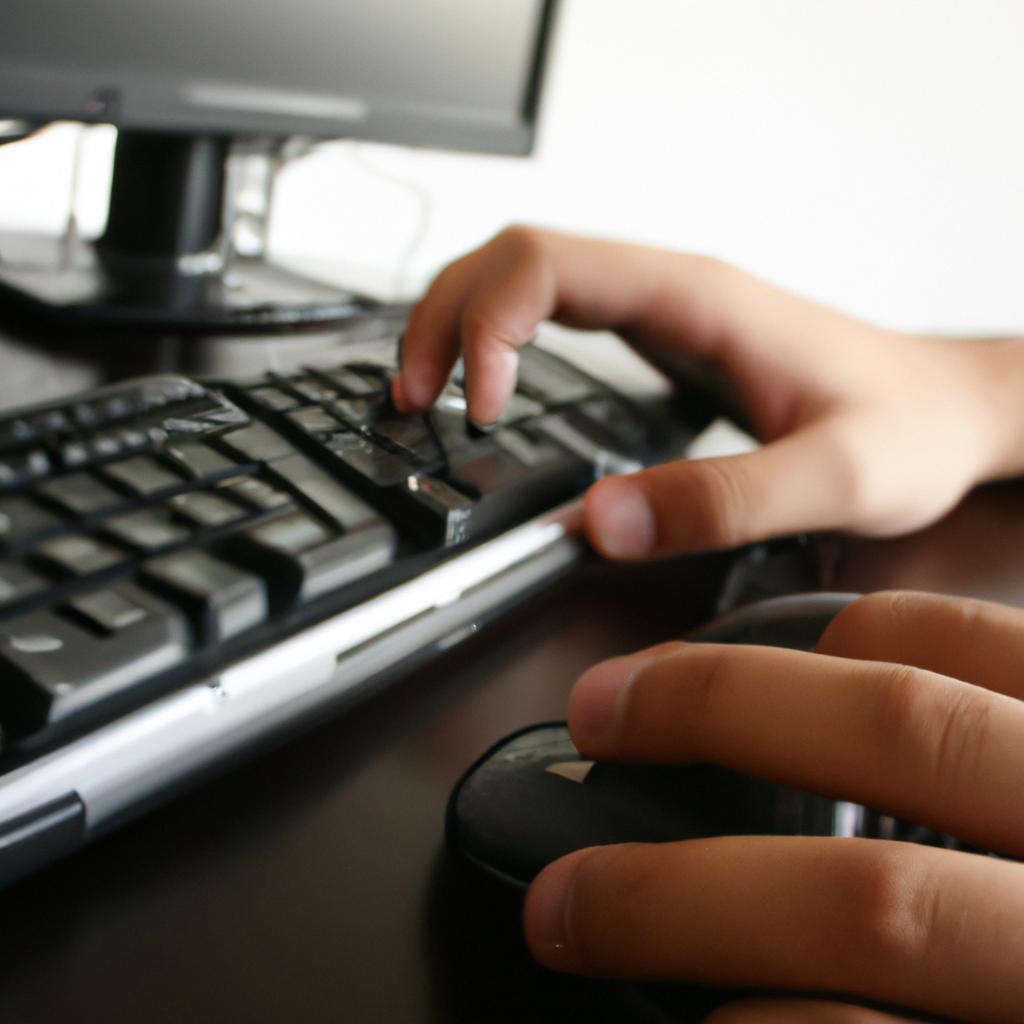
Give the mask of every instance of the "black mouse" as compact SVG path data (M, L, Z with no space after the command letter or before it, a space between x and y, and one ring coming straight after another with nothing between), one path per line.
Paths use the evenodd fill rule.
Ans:
M562 856L585 846L632 841L658 842L733 834L879 835L879 820L910 831L890 836L953 845L951 840L849 804L755 778L714 765L659 766L586 761L575 751L565 723L545 723L520 730L491 747L465 774L452 793L447 810L447 845L460 859L492 878L522 892L545 865ZM691 641L749 643L811 650L832 618L857 594L808 594L764 600L721 617L687 636ZM736 991L683 986L647 984L623 986L634 1020L642 1004L648 1021L695 1021L720 1004L738 996Z
M525 887L545 865L563 855L586 846L629 841L655 842L730 834L833 834L837 829L835 802L711 765L660 766L587 762L579 756L563 723L549 723L521 730L492 747L471 767L455 789L449 803L447 830L450 846L471 863L496 878ZM828 623L855 595L813 594L765 600L718 618L687 637L693 641L752 643L811 649Z

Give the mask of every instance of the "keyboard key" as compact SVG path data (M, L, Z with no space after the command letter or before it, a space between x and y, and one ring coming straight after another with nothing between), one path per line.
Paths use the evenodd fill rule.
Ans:
M161 509L147 509L111 518L103 524L103 529L114 538L142 551L152 551L188 540L190 536L189 530L183 526L173 522L169 514Z
M245 460L259 463L268 462L292 454L295 450L292 445L270 428L262 424L254 423L242 429L220 436L217 441L232 453Z
M271 486L266 482L253 477L246 477L235 481L229 481L222 485L223 491L239 498L249 506L260 511L274 511L293 504L293 500L290 495Z
M38 491L67 511L80 516L91 515L119 505L124 501L123 497L87 472L77 472L53 478L43 482L38 487Z
M470 525L475 503L467 496L443 481L429 477L414 477L408 479L403 490L407 508L402 520L423 543L448 546L464 542L470 538Z
M131 625L145 617L146 613L144 608L126 598L122 593L112 589L106 589L77 596L68 602L70 607L100 632L110 634L114 633Z
M204 645L220 643L264 621L268 613L267 591L263 580L224 562L201 550L186 550L151 560L142 567L141 581L177 606L184 608L193 622Z
M170 500L170 506L178 514L196 526L214 528L236 522L247 514L239 505L214 493L199 491L178 495Z
M83 576L109 568L125 560L122 551L82 533L55 538L37 545L33 552L33 557L39 559L46 565L73 576Z
M385 450L358 434L342 434L332 436L325 444L326 448L343 464L356 474L378 487L391 487L403 482L418 469L399 456Z
M548 405L567 404L579 402L596 392L599 387L585 376L555 357L534 346L529 346L519 350L518 389L529 397Z
M325 376L340 387L341 391L348 397L361 398L380 393L383 389L378 379L358 373L343 367L338 369L325 372Z
M380 413L385 404L378 399L356 398L337 400L331 406L331 410L346 424L355 430L359 430L370 426Z
M562 457L561 451L550 442L542 438L531 438L519 430L505 428L496 432L493 439L496 445L513 456L524 465L534 468L556 461Z
M385 447L392 446L399 449L414 466L429 470L440 466L444 461L445 456L438 433L426 413L400 416L393 416L375 421L370 428L374 438L383 443ZM465 436L464 420L459 426L459 435Z
M181 477L151 457L145 456L135 456L102 466L102 471L106 477L116 482L135 495L146 497L181 485L183 481Z
M242 567L256 571L265 577L269 585L272 605L280 610L296 601L307 601L341 587L373 572L390 562L394 549L394 532L389 524L380 519L342 536L333 535L304 512L295 512L230 537L226 553Z
M265 408L277 412L285 412L298 407L301 403L296 397L276 387L269 386L252 389L248 392L251 398Z
M379 518L378 513L336 480L301 455L294 455L274 463L269 470L270 474L296 490L303 499L346 531L356 530Z
M551 440L591 465L593 476L598 477L612 473L623 473L634 472L642 468L642 463L604 445L585 432L573 425L564 414L550 414L531 424L530 430L540 436Z
M5 606L24 599L43 590L48 584L47 580L19 562L8 561L0 563L0 607Z
M302 396L306 401L314 403L328 402L338 397L337 391L325 382L315 378L299 378L301 379L288 381L290 388Z
M61 520L27 497L14 497L0 498L0 546L16 545L43 534L53 531L63 525Z
M180 442L166 449L167 454L174 460L175 464L189 476L195 479L207 479L230 474L238 469L238 464L201 442Z
M312 406L296 410L288 414L288 419L305 432L315 436L319 434L331 434L344 428L337 418L318 406Z
M17 735L30 734L131 694L135 686L183 662L188 652L188 630L184 616L164 602L130 584L122 583L105 592L114 596L81 604L66 617L50 611L29 612L0 626L0 719ZM140 616L128 609L138 608Z

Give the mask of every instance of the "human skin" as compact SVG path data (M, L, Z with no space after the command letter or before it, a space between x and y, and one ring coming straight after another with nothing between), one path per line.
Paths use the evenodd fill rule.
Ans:
M1024 339L949 340L883 330L806 301L712 259L514 227L442 271L410 319L393 399L401 410L429 408L459 355L465 359L468 415L481 424L497 420L514 386L517 350L546 318L577 327L612 329L647 355L695 358L711 365L732 385L762 446L753 454L670 464L597 482L585 497L585 528L593 545L608 558L642 560L810 530L841 529L878 537L903 533L936 521L977 483L1016 476L1024 470ZM1024 865L948 850L872 840L761 836L581 850L546 867L530 889L523 918L527 941L537 959L555 969L607 976L684 980L819 993L815 998L739 1000L711 1014L714 1024L833 1022L875 1024L900 1018L819 994L832 992L979 1021L1024 1021ZM880 593L858 600L832 621L815 654L758 647L670 644L597 665L579 678L570 700L568 726L583 756L660 763L707 761L900 815L1002 853L1024 857L1024 819L1013 812L1024 767L1024 612L982 602L902 593Z

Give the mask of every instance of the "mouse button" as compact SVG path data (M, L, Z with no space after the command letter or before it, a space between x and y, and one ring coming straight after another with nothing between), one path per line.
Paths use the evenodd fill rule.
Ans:
M521 732L491 750L470 769L453 792L448 811L448 840L451 847L481 868L510 882L525 886L548 862L592 842L593 823L579 800L580 783L546 770L551 766L581 762L564 726L548 725Z

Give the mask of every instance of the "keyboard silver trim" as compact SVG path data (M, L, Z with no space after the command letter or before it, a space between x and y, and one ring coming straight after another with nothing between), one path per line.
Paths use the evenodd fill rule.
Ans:
M572 566L587 550L581 538L582 500L576 500L526 523L365 602L134 711L57 750L0 777L0 822L22 815L74 791L84 803L88 838L121 821L145 800L355 692L378 673L406 657L471 635L473 622L485 612Z

